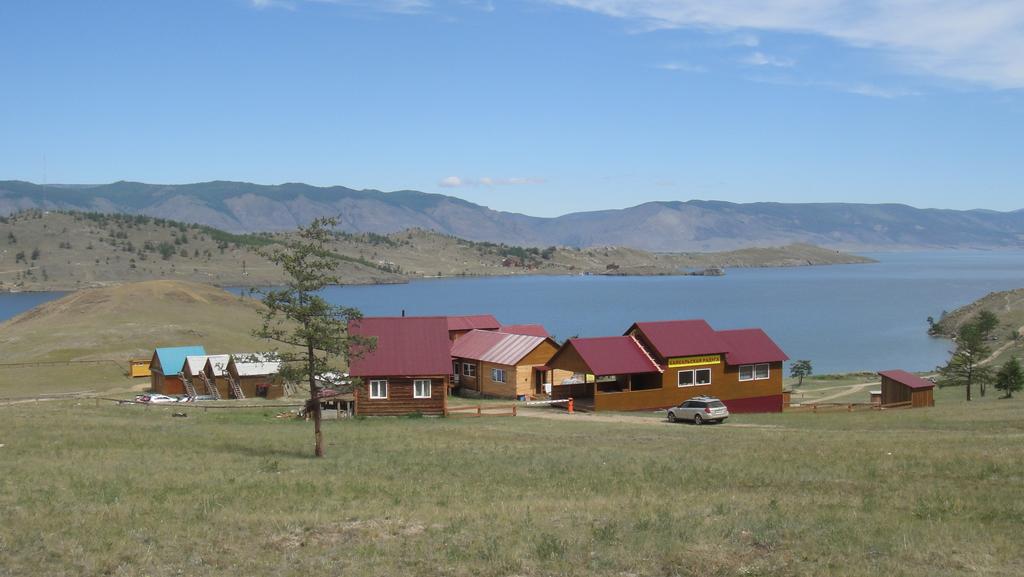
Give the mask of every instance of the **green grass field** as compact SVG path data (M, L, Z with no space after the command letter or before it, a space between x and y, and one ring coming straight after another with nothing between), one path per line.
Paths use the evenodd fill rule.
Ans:
M958 400L962 391L946 389L933 409L827 414L738 415L720 426L671 425L654 420L626 423L528 418L340 420L325 423L327 458L313 460L311 424L272 418L277 409L207 412L189 406L187 419L171 417L180 408L98 405L92 401L48 402L0 407L0 575L499 575L1006 575L1024 575L1021 442L1024 438L1024 401L986 399L967 405Z

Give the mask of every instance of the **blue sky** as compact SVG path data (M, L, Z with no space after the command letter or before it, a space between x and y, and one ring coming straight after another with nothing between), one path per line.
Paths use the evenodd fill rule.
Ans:
M691 0L218 0L80 1L6 0L0 4L0 178L56 183L95 183L119 180L177 183L222 179L264 183L299 182L388 190L413 189L454 195L498 209L547 216L575 211L625 207L651 200L717 199L738 202L901 202L921 207L1017 209L1024 205L1024 2L947 0L860 1L812 0L699 2Z

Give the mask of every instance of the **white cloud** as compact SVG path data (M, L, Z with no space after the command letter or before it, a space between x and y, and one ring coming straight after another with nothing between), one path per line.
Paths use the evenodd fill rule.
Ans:
M674 62L670 62L653 65L654 68L668 71L683 72L704 72L705 68L702 66L692 64L685 62L676 61Z
M471 178L467 178L456 176L448 176L439 181L439 186L447 188L483 186L535 185L542 184L546 182L544 178L524 177L498 178L489 177Z
M746 64L756 66L791 67L795 65L795 60L787 58L776 57L768 55L760 51L755 51L740 61Z
M637 22L649 29L693 28L717 31L773 31L806 33L827 37L851 46L881 50L907 70L997 88L1024 88L1024 2L1016 0L721 0L714 2L703 0L546 0L553 3L600 13Z
M428 11L432 6L432 0L249 0L252 6L259 9L270 8L285 8L293 11L299 3L329 4L382 12L405 14L414 14Z

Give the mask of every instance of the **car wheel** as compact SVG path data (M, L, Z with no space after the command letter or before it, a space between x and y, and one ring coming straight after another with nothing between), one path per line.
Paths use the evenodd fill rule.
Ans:
M668 421L673 423L677 422L677 419L675 413L670 411L669 413L668 411L667 417Z
M695 425L699 425L703 424L704 420L702 416L699 414L695 414L694 417L694 423Z

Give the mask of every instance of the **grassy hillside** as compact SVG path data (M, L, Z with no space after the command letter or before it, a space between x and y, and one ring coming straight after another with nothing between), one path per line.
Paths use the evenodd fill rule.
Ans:
M3 364L58 361L113 360L120 364L60 365L36 367L0 367L0 397L52 392L124 388L143 383L123 376L129 357L148 357L156 347L201 344L210 352L245 352L268 349L267 342L251 336L251 331L260 325L258 310L262 305L250 299L242 299L221 289L202 284L179 281L149 281L79 291L40 306L0 324L0 347Z
M1017 487L1022 476L1020 400L979 400L965 411L957 391L942 390L935 408L862 413L736 415L732 424L698 427L657 421L609 423L579 415L571 420L531 418L345 420L325 423L327 458L312 459L310 423L273 418L272 411L188 411L188 418L171 418L172 408L57 403L0 407L0 517L0 573L7 575L135 575L164 576L274 575L613 576L759 575L764 576L1012 576L1024 573L1019 534L1024 512Z
M34 211L0 218L0 290L68 290L114 283L158 279L186 280L224 286L262 286L282 281L280 270L258 254L258 250L286 238L289 233L237 235L202 226L139 216ZM401 282L418 277L541 274L678 274L688 268L751 266L784 266L870 262L860 257L807 245L713 253L658 254L620 247L578 249L561 247L529 248L484 242L472 242L434 232L415 229L387 235L338 233L330 246L337 264L335 272L347 284Z
M1024 339L1019 338L1024 332L1024 288L1007 291L993 292L970 304L943 315L935 324L935 334L952 337L963 324L972 320L981 310L993 312L1001 322L994 334L995 340L989 344L994 354L988 362L999 366L1013 355L1024 362Z

